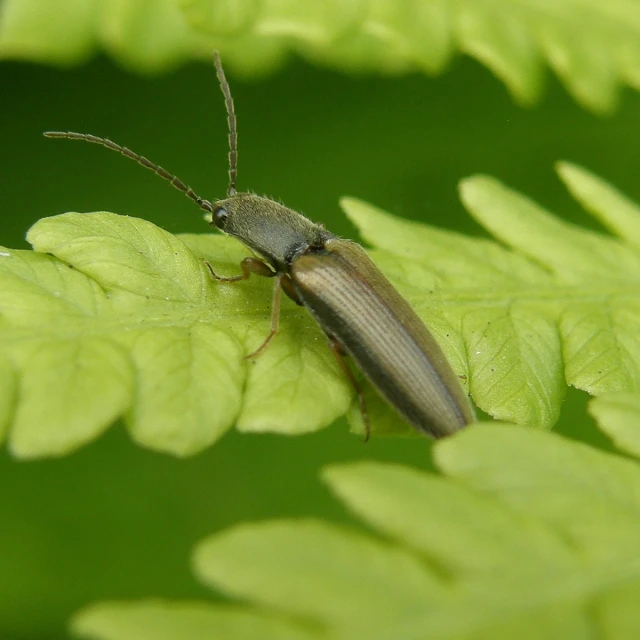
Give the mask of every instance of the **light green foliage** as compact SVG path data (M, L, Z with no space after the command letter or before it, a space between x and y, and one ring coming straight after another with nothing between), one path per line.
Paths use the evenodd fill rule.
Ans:
M77 635L102 639L157 640L258 640L311 640L322 637L281 616L270 615L250 608L216 606L203 602L175 602L159 600L149 600L137 603L102 603L87 608L71 625Z
M192 58L209 58L213 47L219 47L227 64L253 75L276 66L291 51L318 62L357 72L400 73L418 69L432 74L443 70L457 50L478 59L505 83L516 100L529 104L540 96L544 65L548 64L582 105L598 113L614 109L621 85L640 87L640 7L632 0L556 0L552 2L497 0L324 0L302 3L296 0L56 0L7 0L0 6L0 57L69 64L81 61L97 49L104 49L126 66L149 72L160 71Z
M273 614L308 625L308 637L329 638L492 640L499 638L566 640L598 637L631 640L639 637L640 564L636 548L640 533L640 468L637 460L602 452L542 431L495 424L472 427L434 445L435 460L443 475L437 476L403 466L368 461L327 467L322 476L332 491L372 532L363 533L314 520L302 521L279 520L239 525L207 538L196 547L193 559L194 571L204 583L230 597L254 604L255 615ZM199 638L191 631L204 612L189 613L185 604L180 621L172 612L174 605L139 603L102 603L77 614L71 628L82 637L98 640L130 640L148 637L156 622L145 620L151 608L162 620L173 614L171 630L161 639ZM640 398L628 395L625 416L608 410L619 398L593 400L594 414L605 416L607 433L640 421ZM229 610L210 605L211 637L245 638L216 620ZM291 629L280 629L280 634L266 637L291 638Z
M64 454L93 439L120 416L124 416L135 440L146 446L180 455L195 453L213 442L236 422L241 429L301 432L324 426L346 411L351 396L319 330L301 310L285 301L282 315L283 333L255 365L242 358L258 346L269 330L271 283L254 278L243 287L213 283L197 248L205 243L211 261L220 272L235 274L245 250L230 238L186 236L183 241L145 221L107 213L67 214L39 221L27 235L37 252L3 250L0 259L0 306L3 329L0 341L0 357L10 363L1 370L0 426L12 422L8 435L10 449L18 456L29 457ZM290 320L301 330L294 334ZM14 369L18 372L18 397Z
M173 236L146 221L105 213L67 214L39 221L27 234L36 252L5 250L0 256L0 357L9 363L1 371L0 435L6 432L11 450L21 458L64 454L99 436L117 417L124 417L134 439L145 446L179 455L193 454L212 443L234 424L242 431L266 431L296 434L320 429L348 410L352 391L327 347L326 339L305 309L283 299L280 334L254 363L243 358L260 345L269 331L272 281L255 277L243 283L223 284L211 281L203 257L221 274L235 275L247 250L234 239L212 235ZM345 198L343 206L368 243L376 247L373 258L426 321L479 408L499 419L549 429L557 420L568 383L593 395L640 389L640 286L640 257L635 246L623 240L627 227L632 237L637 223L633 204L584 170L564 163L563 176L584 204L621 236L617 239L567 224L489 177L475 177L462 182L462 197L470 212L503 243L473 238L396 218L361 202ZM413 431L369 388L365 389L375 434L404 434ZM357 406L348 413L354 430L363 430Z
M590 412L598 422L601 428L614 442L620 448L628 451L636 456L640 456L640 429L638 423L638 416L640 416L640 398L637 394L626 392L619 392L605 395L592 401L589 406Z
M0 57L66 65L83 62L98 49L104 49L123 65L140 71L159 72L181 63L210 48L206 39L191 28L173 0L62 0L52 3L47 0L9 0L0 6Z
M558 166L565 181L584 206L620 236L616 238L586 230L560 220L524 196L487 177L479 176L462 181L461 198L472 215L503 244L400 221L353 199L342 203L367 242L379 248L375 256L445 345L447 335L456 335L449 355L457 372L467 373L463 361L468 358L470 392L478 406L498 419L550 427L557 419L567 383L594 395L608 392L640 389L640 287L640 255L633 241L626 242L627 232L632 239L640 222L637 206L585 170L565 163ZM466 356L456 360L462 347Z

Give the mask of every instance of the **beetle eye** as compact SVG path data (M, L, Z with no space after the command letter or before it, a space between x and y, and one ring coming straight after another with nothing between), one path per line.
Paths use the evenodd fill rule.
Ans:
M223 229L227 221L228 217L228 213L225 208L221 207L216 207L213 212L213 219L212 217L214 223L218 228Z

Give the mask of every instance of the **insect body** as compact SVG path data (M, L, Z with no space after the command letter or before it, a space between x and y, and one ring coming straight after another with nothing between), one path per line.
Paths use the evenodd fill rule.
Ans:
M237 157L236 121L232 98L217 52L214 61L226 104L229 124L229 185L226 199L212 202L201 198L179 179L145 158L108 140L89 135L66 132L46 132L47 137L78 139L103 145L135 160L169 181L212 215L212 225L243 242L258 256L245 258L241 264L241 276L221 277L208 265L212 277L223 282L233 282L246 279L252 274L275 278L271 330L262 345L248 357L257 357L277 333L282 290L297 303L307 308L329 338L330 346L343 370L357 391L368 437L369 422L361 388L342 357L348 354L387 401L418 430L435 437L445 436L474 421L474 414L458 379L437 343L414 311L376 267L362 248L357 244L340 238L296 212L270 199L236 191Z

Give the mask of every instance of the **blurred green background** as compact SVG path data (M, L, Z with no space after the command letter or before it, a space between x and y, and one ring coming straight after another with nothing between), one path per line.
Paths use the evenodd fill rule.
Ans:
M473 173L491 173L569 220L597 227L566 194L553 172L553 162L563 158L583 165L613 182L632 197L640 199L637 170L640 141L638 95L627 91L616 114L604 120L582 110L552 78L540 105L528 111L514 105L503 86L476 62L462 57L443 76L433 79L417 74L399 78L353 77L318 69L294 60L276 75L247 83L229 73L239 121L239 187L274 196L348 238L357 235L336 205L340 195L354 195L399 215L476 235L484 234L466 214L455 193L458 180ZM65 621L74 610L92 600L152 596L213 597L190 576L189 553L197 539L239 521L285 516L310 516L349 520L317 479L317 469L330 462L366 458L384 459L430 467L427 439L379 440L363 445L342 421L321 433L295 438L230 433L207 452L188 460L178 460L134 447L120 425L89 447L61 460L16 463L5 451L0 456L0 637L15 640L65 638ZM174 172L206 198L223 196L227 178L227 136L223 102L211 66L193 63L169 75L147 78L124 72L103 58L88 65L70 72L6 61L0 65L3 214L1 245L25 249L25 232L38 218L68 211L108 210L145 218L172 232L207 232L198 209L162 181L117 155L87 144L45 140L40 133L47 129L75 130L108 137L145 155ZM559 430L607 446L592 426L584 433L586 395L569 393Z

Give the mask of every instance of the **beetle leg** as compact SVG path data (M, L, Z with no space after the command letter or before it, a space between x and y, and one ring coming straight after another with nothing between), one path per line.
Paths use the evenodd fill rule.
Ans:
M216 274L209 262L205 260L205 263L213 279L225 283L232 283L248 279L252 273L264 277L273 277L277 275L275 271L264 262L256 258L250 257L246 257L241 261L240 265L242 273L236 276L220 276Z
M329 346L344 373L352 385L357 395L361 414L365 428L365 443L369 440L371 430L369 417L362 388L348 366L344 359L345 352L341 345L333 338L329 336Z
M276 280L274 285L272 305L271 328L269 333L263 343L254 351L245 357L245 359L253 359L262 353L278 332L282 286L282 280L288 276L281 274L277 274Z
M284 275L281 281L281 285L283 290L286 295L298 305L302 307L303 303L295 289L292 281L289 276Z

